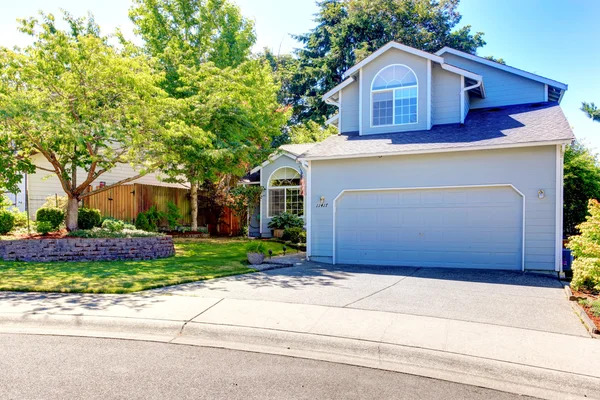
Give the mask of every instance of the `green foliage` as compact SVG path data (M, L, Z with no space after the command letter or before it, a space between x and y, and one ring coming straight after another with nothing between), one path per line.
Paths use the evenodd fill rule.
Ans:
M493 56L486 56L482 58L484 58L488 60L493 61L500 64L506 65L506 63L503 58L497 58Z
M199 228L198 226L197 232L201 233L208 234L209 232L208 226L200 226Z
M331 125L324 127L313 121L308 121L308 122L292 126L289 134L291 143L295 144L308 143L320 142L326 139L330 136L339 133L335 126Z
M15 217L13 213L7 210L0 210L0 235L3 235L8 233L13 229L15 221Z
M129 46L112 45L109 37L101 35L93 17L75 18L65 12L63 18L65 24L57 23L53 14L41 14L40 20L33 18L21 20L19 30L30 37L30 45L21 49L0 48L0 122L2 126L1 142L8 142L9 146L0 145L0 160L10 157L31 163L31 155L40 154L48 161L69 198L79 200L87 195L87 188L105 172L122 163L133 163L139 165L140 175L154 168L143 150L165 126L161 120L166 114L165 94L157 85L162 76L153 69L153 61L146 56L138 54ZM77 168L85 173L84 178L73 182L72 177ZM69 229L76 229L76 217L69 219Z
M282 238L283 240L290 241L296 244L299 243L306 243L306 232L303 228L299 227L291 227L293 228L289 228L285 229Z
M179 221L182 217L182 215L178 206L172 201L168 201L167 204L167 208L166 217L168 224L168 225L171 230L173 229L178 225Z
M36 221L36 229L38 233L42 235L46 235L51 232L55 230L55 228L53 228L52 223L48 221L38 221L40 220Z
M0 210L7 210L13 207L13 204L9 197L3 194L0 194Z
M164 216L164 213L160 212L154 204L151 208L144 212L140 212L137 217L135 223L135 227L140 230L151 232L157 232L160 221Z
M80 208L78 214L78 227L81 229L90 229L101 226L102 220L101 212L98 209Z
M107 219L102 222L102 227L101 225L102 230L107 230L114 233L115 232L120 232L124 230L125 228L125 223L122 221L114 219Z
M104 226L100 228L96 227L88 230L81 229L76 231L72 231L67 234L71 237L88 238L121 238L144 237L152 237L163 236L160 233L134 229L124 229L125 224L121 221L115 220L105 220L105 222L110 221L117 224L111 224L109 228ZM113 229L121 228L118 230L113 230Z
M582 102L582 105L581 110L591 119L596 122L600 122L600 111L596 105L593 102L591 103Z
M564 227L563 233L565 238L577 234L576 226L585 221L585 218L588 213L588 199L600 199L600 168L596 156L585 146L579 142L575 142L567 147L564 156Z
M40 207L43 208L58 208L62 210L66 213L67 212L68 198L67 196L59 196L54 195L46 197L44 204Z
M17 228L22 228L27 226L28 217L27 212L19 212L18 209L13 209L9 211L11 211L14 217L14 227Z
M247 229L248 215L249 209L251 213L260 202L260 200L265 189L259 185L238 185L231 189L229 193L231 197L231 208L240 218L242 226L242 234L247 236L247 232L243 233Z
M579 290L583 288L600 291L600 203L596 200L590 200L588 210L590 215L586 217L586 222L584 222L577 227L581 233L576 236L572 236L566 246L571 249L575 259L572 266L573 274L571 285L575 290Z
M246 252L249 253L257 253L266 255L267 253L267 248L265 244L262 241L258 240L251 240L246 246Z
M310 32L294 37L304 45L297 51L298 65L283 60L292 70L294 83L282 97L290 100L293 109L292 123L306 122L307 120L324 121L336 108L322 101L323 94L342 82L344 72L382 46L393 40L418 49L434 52L446 46L474 54L478 48L485 44L482 32L472 33L469 25L456 29L462 17L458 11L458 0L440 1L341 0L323 0L318 3L320 9L316 17L316 26Z
M288 213L283 213L273 217L267 226L272 229L278 229L299 228L304 228L304 220L296 215Z
M64 211L59 208L53 207L45 207L37 210L36 215L36 220L39 222L47 222L50 224L51 230L57 230L62 223L63 223L65 219L65 215Z
M12 224L14 228L26 227L27 223L27 212L20 212L18 208L15 207L10 199L6 195L2 194L0 196L0 212L6 212L12 215ZM6 222L10 217L4 217ZM0 229L0 234L4 234L1 228ZM8 233L8 231L4 233Z

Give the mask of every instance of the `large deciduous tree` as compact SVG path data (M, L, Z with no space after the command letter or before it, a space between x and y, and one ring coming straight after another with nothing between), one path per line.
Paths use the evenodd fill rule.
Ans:
M582 102L582 105L581 110L591 119L596 122L600 122L600 109L592 102L593 103Z
M278 85L274 82L270 69L258 60L250 60L250 50L255 41L253 23L242 16L238 7L228 0L135 0L130 16L145 44L146 51L160 61L160 67L167 73L162 85L176 105L176 121L168 124L168 133L163 140L164 145L155 152L163 164L163 170L172 181L187 181L191 184L192 230L197 230L197 202L199 186L208 181L225 189L232 176L241 176L250 165L263 158L274 138L280 135L288 114L277 102Z
M103 188L102 190L133 180L147 172L149 165L145 162L143 149L161 130L159 118L162 114L163 92L157 85L157 76L147 57L133 54L125 48L111 45L107 37L102 36L92 17L77 19L64 12L64 29L60 29L52 14L41 14L41 19L21 20L20 31L33 37L33 44L22 49L0 49L0 142L11 144L0 148L0 161L12 156L30 173L32 168L31 156L40 153L50 166L35 165L36 169L56 175L68 197L66 225L69 230L77 229L78 202L93 192L86 191L96 179L120 163L134 163L140 167L140 174ZM84 172L84 178L78 181L78 172Z
M342 81L344 71L390 41L397 41L409 46L433 53L446 45L472 54L484 44L482 32L472 33L470 25L454 30L462 18L457 9L459 0L323 0L318 3L319 11L316 17L317 26L307 33L296 37L304 46L297 51L299 66L292 65L295 73L293 91L283 97L294 99L294 110L293 123L304 122L311 120L323 121L334 109L322 101L321 96Z

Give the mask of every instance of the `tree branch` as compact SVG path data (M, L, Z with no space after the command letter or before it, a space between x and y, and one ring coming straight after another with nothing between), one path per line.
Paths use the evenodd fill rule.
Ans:
M83 199L95 194L103 192L109 190L113 188L143 177L147 173L140 173L140 174L127 178L110 185L88 192L84 193L78 197L80 198L78 199ZM84 188L82 184L77 190L79 191L81 187L83 190L81 191L85 190L85 186Z

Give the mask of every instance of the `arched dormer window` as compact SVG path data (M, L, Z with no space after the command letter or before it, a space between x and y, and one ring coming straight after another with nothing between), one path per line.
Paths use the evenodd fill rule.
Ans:
M398 64L388 66L382 69L374 78L371 86L372 122L372 127L410 124L417 123L418 81L414 72L408 66Z
M283 167L274 171L269 178L268 185L268 217L270 218L285 212L300 216L304 215L304 210L303 197L301 193L301 175L296 169L289 167Z

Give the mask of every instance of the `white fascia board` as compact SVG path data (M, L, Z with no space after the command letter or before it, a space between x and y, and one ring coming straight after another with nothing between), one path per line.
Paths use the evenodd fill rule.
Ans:
M445 53L449 53L486 65L530 79L556 87L562 90L568 90L568 85L557 81L534 74L520 69L495 62L472 54L466 53L449 47L445 47L435 53L436 55L440 56Z
M441 65L442 69L449 71L477 81L482 81L483 77L482 76L472 72L463 69L449 64L443 63Z
M368 57L356 64L345 72L343 76L350 76L355 73L361 68L390 49L393 48L440 63L443 63L443 58L439 56L401 44L393 41L388 43L374 52Z
M256 167L250 171L251 174L255 173L259 171L264 167L268 165L284 155L289 157L295 160L296 156L286 151L281 151L277 154L274 154L270 156L267 160L260 165Z
M505 149L524 147L531 147L551 145L556 145L569 144L573 141L569 139L554 141L531 142L512 144L481 146L435 149L422 150L404 151L381 153L356 154L339 156L315 157L300 157L299 160L302 161L306 160L315 161L341 159L361 158L380 157L384 157L406 155L439 153L486 150Z
M349 77L341 83L326 93L322 96L323 101L326 101L334 95L355 81L355 77Z

